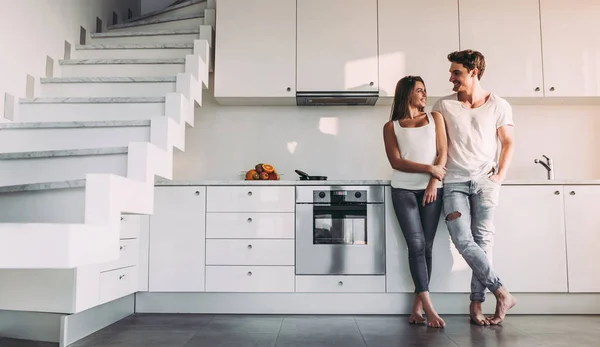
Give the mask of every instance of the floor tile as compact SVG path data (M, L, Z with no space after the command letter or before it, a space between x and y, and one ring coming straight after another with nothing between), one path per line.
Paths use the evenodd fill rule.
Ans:
M248 333L244 334L211 335L196 335L183 346L185 347L260 347L272 347L276 344L277 334L259 334Z
M512 315L507 317L506 322L509 325L529 334L559 333L568 334L587 333L591 331L600 332L600 316L596 315Z
M0 339L0 347L58 347L58 343L42 342L33 341L16 339L5 338L1 338L3 339Z
M136 314L128 317L109 326L104 329L113 331L117 330L121 331L126 330L150 330L154 331L158 330L171 331L199 331L213 319L214 315L177 314Z
M435 347L457 347L458 345L447 336L443 334L406 335L372 335L366 334L364 337L368 347L396 347L400 346L405 347L426 347L430 346Z
M430 328L423 324L408 324L408 316L357 316L356 320L358 327L363 334L373 336L392 336L432 334L444 334L444 329L436 328Z
M545 346L554 347L570 347L574 346L581 347L596 347L600 345L600 334L596 332L591 333L566 334L532 334L531 336L543 342Z
M284 316L256 315L251 316L245 315L217 315L205 326L197 333L200 335L216 335L239 334L249 333L256 334L278 334Z
M103 330L84 339L79 341L69 347L155 347L181 347L192 338L196 334L193 332L179 332L157 331L138 331L134 330L118 331Z

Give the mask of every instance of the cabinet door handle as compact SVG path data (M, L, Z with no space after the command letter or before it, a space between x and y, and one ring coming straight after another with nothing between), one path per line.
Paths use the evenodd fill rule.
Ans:
M252 218L248 217L250 218L247 218L247 222L250 223L252 222Z
M124 275L120 275L119 278L120 281L122 279L126 276Z
M247 274L247 276L252 276L252 272L250 270Z
M536 92L540 91L540 87L536 87L535 90Z
M560 195L560 190L559 192L558 190L553 193L556 195Z
M553 91L555 91L555 89L556 88L552 87L548 90Z
M120 250L123 250L127 247L124 246L120 246Z
M120 217L120 220L123 221L124 221L124 217Z
M575 191L571 191L570 194L571 195L576 195Z
M374 82L370 82L369 85L372 86L374 85Z
M247 249L251 250L252 249L252 245L248 245L247 248Z
M291 90L290 86L289 88L288 86L286 89L287 92L290 92Z
M252 192L250 190L247 194L248 196L252 196Z
M339 281L338 284L338 286L343 286L343 281Z

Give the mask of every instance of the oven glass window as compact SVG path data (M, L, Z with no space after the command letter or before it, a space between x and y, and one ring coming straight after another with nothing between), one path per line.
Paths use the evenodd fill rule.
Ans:
M367 222L366 205L353 206L334 205L332 206L313 206L313 244L333 244L356 245L367 245Z

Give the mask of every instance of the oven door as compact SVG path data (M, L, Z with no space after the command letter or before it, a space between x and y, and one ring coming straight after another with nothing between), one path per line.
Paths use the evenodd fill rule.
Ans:
M301 275L381 275L385 273L384 213L384 204L346 205L296 204L296 274Z

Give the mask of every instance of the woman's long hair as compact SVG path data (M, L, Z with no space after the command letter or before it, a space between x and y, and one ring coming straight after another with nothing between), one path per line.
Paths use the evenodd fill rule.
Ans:
M390 120L393 121L409 117L409 100L413 91L415 85L417 81L421 82L425 86L423 79L419 76L406 76L399 80L396 85L394 98L390 116ZM420 109L420 111L424 111L424 109Z

